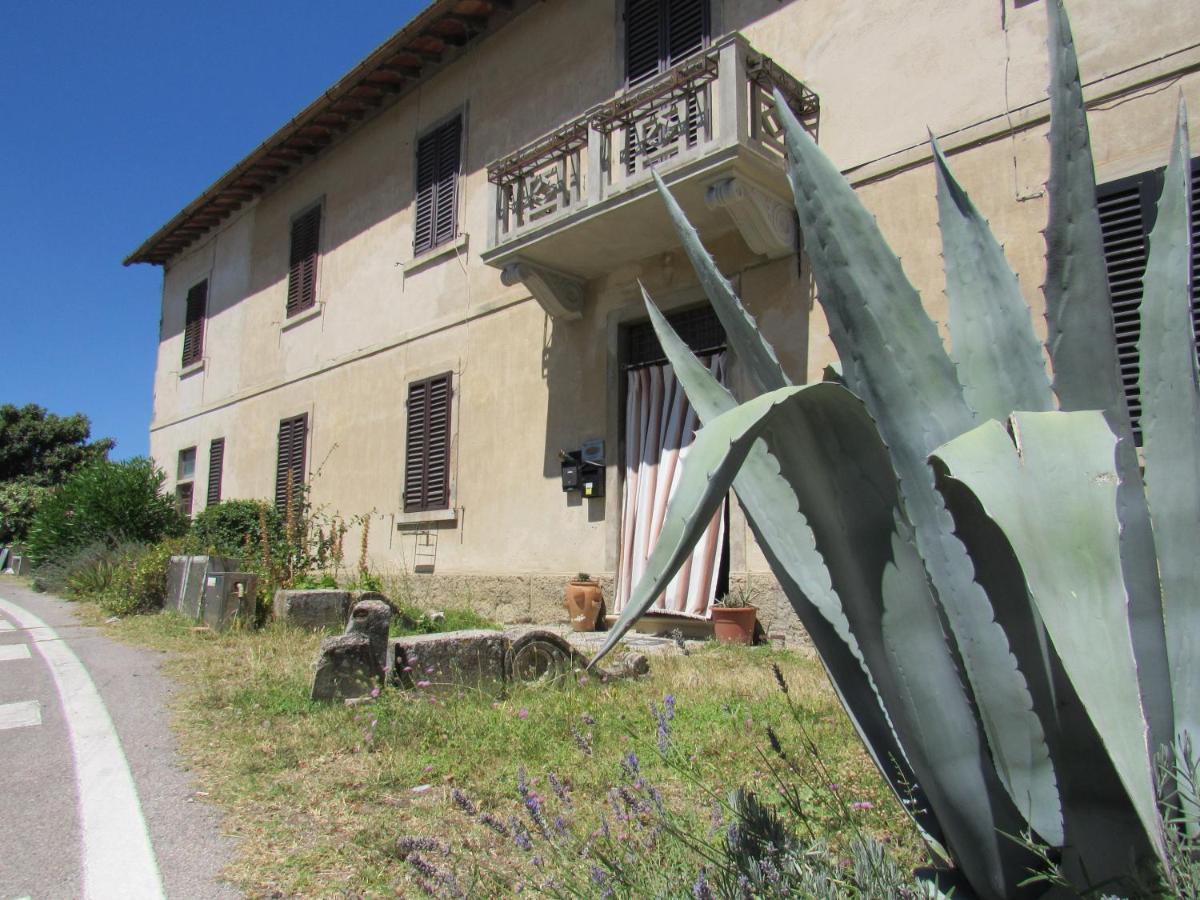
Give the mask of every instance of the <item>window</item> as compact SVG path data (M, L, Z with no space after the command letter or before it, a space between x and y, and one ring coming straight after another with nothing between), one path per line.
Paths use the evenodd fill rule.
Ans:
M627 83L633 85L664 71L707 44L710 34L709 0L626 0L625 13L626 61Z
M293 418L281 420L279 427L275 492L275 501L277 509L282 513L287 509L289 498L294 501L299 499L304 484L307 429L307 413Z
M288 286L286 308L286 316L291 317L314 306L316 302L315 291L322 207L317 205L298 216L292 222L291 233Z
M190 517L193 503L193 482L195 470L196 454L196 447L191 447L179 451L177 465L176 504L181 514Z
M451 396L451 373L445 373L409 384L407 406L407 428L404 491L404 512L449 509L450 412Z
M1147 262L1148 236L1156 217L1157 203L1163 184L1163 169L1159 169L1100 186L1097 190L1108 278L1113 307L1114 328L1121 376L1137 443L1141 444L1140 415L1138 340L1140 333L1139 309L1142 296L1142 280ZM1200 158L1192 160L1192 270L1193 327L1200 347L1200 205Z
M217 504L221 501L221 492L225 438L211 440L210 447L206 506L210 507Z
M414 228L414 254L418 255L452 240L457 234L457 192L461 155L462 117L458 115L418 140L416 162L416 208Z
M192 287L187 294L182 359L182 366L187 367L200 361L203 354L203 341L207 299L207 280Z

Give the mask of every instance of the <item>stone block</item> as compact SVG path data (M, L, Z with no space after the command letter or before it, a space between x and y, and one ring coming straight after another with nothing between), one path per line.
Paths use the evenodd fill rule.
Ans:
M554 681L569 676L575 668L583 669L586 665L586 659L574 650L564 638L552 632L543 630L505 632L510 644L506 652L505 671L509 680L526 683L542 681Z
M271 612L274 618L307 629L322 629L330 627L344 627L348 619L353 597L350 591L334 589L317 589L313 590L281 590L276 592Z
M315 701L336 701L366 696L382 684L383 671L371 646L370 638L366 634L353 633L326 638L322 641L312 689L311 698Z
M451 689L461 687L479 687L491 684L500 685L506 680L506 655L511 641L504 633L490 630L467 630L462 631L397 638L390 640L389 658L392 681L402 688L411 689L426 681L430 689Z
M378 599L360 600L353 605L346 629L346 634L363 634L368 637L379 668L382 672L387 666L388 662L388 644L389 630L393 615L392 606L378 594L374 594Z

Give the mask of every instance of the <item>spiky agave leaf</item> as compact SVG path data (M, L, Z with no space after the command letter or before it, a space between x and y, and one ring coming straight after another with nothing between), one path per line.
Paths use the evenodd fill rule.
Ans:
M1040 411L1052 409L1054 404L1041 349L1033 329L1029 311L1016 278L987 222L955 178L936 139L930 136L937 178L937 196L949 311L950 348L967 401L981 419L1006 417L1013 409Z
M818 291L850 390L862 397L892 455L907 518L912 523L920 553L955 639L1002 784L1036 831L1051 844L1060 844L1063 836L1060 804L1054 769L1030 692L987 596L974 579L974 569L934 483L925 456L937 446L971 428L974 420L940 336L875 222L841 174L799 125L783 97L776 92L776 111L783 126L790 161L789 176Z
M876 644L868 650L880 671L884 658L878 619L882 604L879 588L882 566L888 562L892 514L895 507L894 473L875 427L859 404L789 405L751 449L732 485L758 544L812 642L844 707L879 769L932 845L940 849L945 840L920 786L926 780L915 776L890 722L847 614L875 620L873 625L859 626ZM701 422L710 421L737 406L735 399L677 335L643 288L643 297L662 348ZM780 462L768 449L783 442L806 462L794 487L781 473ZM873 533L885 551L874 558L865 548ZM850 598L844 603L833 585Z
M1149 254L1144 278L1139 347L1145 486L1159 564L1168 658L1171 671L1176 733L1188 732L1194 741L1200 738L1200 555L1197 551L1200 505L1200 403L1191 311L1190 182L1189 144L1185 105L1180 97L1176 133L1154 227L1149 238Z
M1020 563L1029 591L1075 689L1092 719L1147 834L1151 836L1161 856L1163 844L1155 797L1152 763L1137 681L1137 668L1118 553L1119 528L1116 512L1117 477L1113 465L1114 437L1099 412L1015 412L1010 418L1011 435L1000 422L990 421L936 449L934 456L954 479L967 486L1002 530Z
M1051 122L1050 137L1049 217L1046 231L1047 269L1045 288L1048 347L1054 373L1053 386L1063 410L1101 409L1117 438L1118 514L1122 528L1120 552L1139 667L1139 682L1154 747L1169 743L1173 736L1171 692L1156 553L1130 422L1119 374L1089 134L1073 40L1062 0L1048 0Z
M720 272L700 241L698 235L656 171L651 170L656 185L683 246L706 294L712 300L714 308L731 344L736 346L739 360L759 392L767 391L790 385L791 381L783 370L773 349L762 336L755 321L741 305L729 282Z

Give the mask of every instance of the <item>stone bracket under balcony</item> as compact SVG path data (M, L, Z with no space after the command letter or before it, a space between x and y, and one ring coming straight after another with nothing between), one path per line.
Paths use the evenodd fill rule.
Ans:
M623 92L487 167L495 206L482 261L502 270L504 284L522 283L553 318L578 318L582 313L585 282L627 263L674 249L679 243L649 173L658 171L704 240L737 229L752 252L775 258L796 251L796 232L784 166L785 151L771 91L779 89L801 121L815 134L819 111L817 96L749 44L739 33L719 39L658 77Z
M571 320L582 318L585 282L581 279L528 262L518 260L506 264L501 273L501 281L505 286L523 285L549 316L556 319Z

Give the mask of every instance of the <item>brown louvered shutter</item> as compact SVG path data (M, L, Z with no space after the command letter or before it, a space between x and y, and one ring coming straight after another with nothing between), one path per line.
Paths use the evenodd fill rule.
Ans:
M184 366L192 365L200 360L203 354L203 338L207 298L207 280L192 287L187 294L186 303L182 364Z
M321 216L321 206L316 206L295 219L292 223L286 313L289 317L313 306L316 301L315 292Z
M626 68L628 84L636 84L670 67L707 44L710 32L708 0L626 0L625 13L626 39Z
M223 461L225 445L225 438L211 440L210 447L207 492L206 504L209 508L221 502L221 490L223 471Z
M451 399L451 372L409 384L408 398L404 490L404 510L408 512L449 508L450 417Z
M275 495L276 508L282 512L286 510L290 484L293 501L297 501L300 497L304 482L304 476L307 432L307 413L293 418L281 420L279 427Z
M669 66L677 63L705 45L709 36L708 13L708 3L703 0L667 0L666 9L666 46L668 57L667 62Z
M418 143L416 165L416 209L414 227L414 254L420 254L453 239L457 232L457 192L460 169L462 117L456 117L420 139Z
M1141 444L1138 341L1140 334L1139 310L1143 292L1142 281L1147 262L1148 238L1156 217L1156 207L1163 183L1163 170L1159 169L1098 187L1098 199L1108 280L1112 303L1115 336L1120 373L1137 444ZM1200 349L1200 278L1197 266L1200 256L1197 247L1198 227L1195 214L1200 207L1200 193L1195 180L1200 170L1200 159L1193 160L1192 223L1193 280L1192 284L1193 328Z

